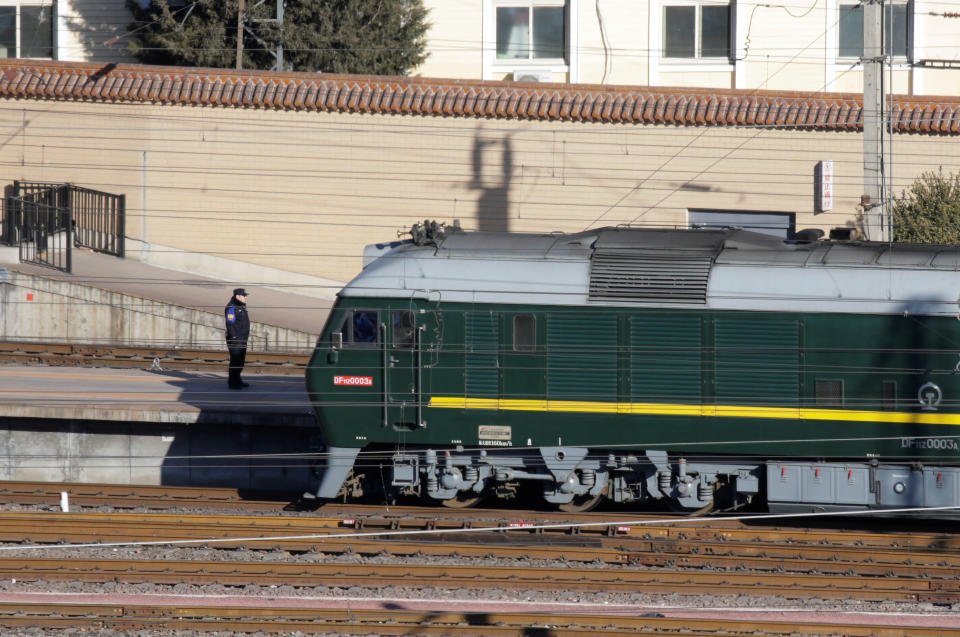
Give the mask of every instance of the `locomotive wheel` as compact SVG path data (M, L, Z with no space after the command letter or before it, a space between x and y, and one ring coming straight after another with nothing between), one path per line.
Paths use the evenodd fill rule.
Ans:
M457 495L452 498L442 501L443 505L449 508L470 508L475 506L484 500L484 494L478 494L472 491L462 491L457 493Z
M591 511L597 507L605 498L606 490L594 496L587 494L575 496L571 502L557 505L560 511L571 513L582 513Z

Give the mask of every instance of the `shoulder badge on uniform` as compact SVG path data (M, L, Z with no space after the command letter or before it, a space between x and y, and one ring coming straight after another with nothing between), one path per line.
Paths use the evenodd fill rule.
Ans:
M235 322L236 318L236 314L235 313L232 309L227 312L226 317L226 321L229 322Z

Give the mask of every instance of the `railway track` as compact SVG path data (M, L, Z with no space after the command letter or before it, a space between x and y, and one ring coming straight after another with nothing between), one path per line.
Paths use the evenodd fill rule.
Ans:
M580 635L601 629L616 634L646 630L672 634L739 635L904 634L904 627L840 623L676 618L544 614L359 611L309 610L284 608L275 598L278 588L309 596L326 591L410 591L413 596L469 591L470 598L510 597L561 599L561 595L701 599L749 597L794 605L867 603L946 606L960 603L960 535L937 532L903 532L772 527L734 520L704 519L677 524L661 517L598 513L578 515L501 510L449 510L440 508L325 505L310 514L264 514L0 512L0 580L43 591L79 585L88 590L192 585L192 590L253 590L243 607L154 606L124 603L90 606L0 604L0 629L14 631L26 626L137 630L241 631L372 634L527 634ZM246 504L237 491L117 487L114 496L141 503L148 494L190 507L218 500ZM6 484L0 489L0 499L18 493L51 499L63 485ZM609 523L578 530L537 527L560 521ZM909 627L910 634L953 634L949 629ZM188 542L176 549L142 542ZM254 501L256 507L280 507L282 502ZM97 504L101 485L86 485ZM93 544L84 550L64 544Z
M0 626L13 630L37 625L40 621L47 627L129 631L155 630L176 631L192 630L204 634L220 631L235 633L342 633L356 635L463 635L520 636L539 635L560 637L598 634L636 634L640 632L655 632L659 634L705 635L712 637L834 635L888 637L904 635L903 627L820 622L801 624L789 621L732 620L573 614L427 612L402 610L328 610L312 608L188 605L167 606L140 604L0 604ZM957 635L960 631L937 628L910 627L910 634L919 637Z
M209 488L89 483L63 483L16 481L0 481L0 503L27 505L58 505L61 492L67 492L71 507L108 507L120 509L142 508L160 510L184 508L216 510L220 509L250 512L255 511L276 512L297 508L298 494L287 492L279 493L222 488Z
M187 371L224 371L229 360L227 351L211 350L194 350L171 348L76 344L0 342L0 364L25 364L59 366L127 368L150 368L156 364L166 370ZM257 352L247 351L246 370L282 374L302 374L309 360L310 354L302 351Z
M400 587L423 591L432 588L481 590L564 591L738 596L746 593L761 597L776 597L793 600L824 599L853 599L861 601L954 603L960 601L960 582L912 577L873 577L768 573L716 572L584 567L502 566L469 566L442 564L328 564L324 563L202 560L86 559L62 556L54 558L0 558L0 577L25 582L65 581L91 583L118 582L126 584L178 584L186 581L193 585L260 586L304 588Z
M506 526L498 531L482 533L463 527L450 534L385 536L369 529L361 535L338 518L132 514L38 514L4 513L0 515L0 542L37 545L164 542L330 554L425 556L483 560L512 560L520 565L542 560L593 563L588 567L516 567L437 565L343 564L222 561L189 563L74 559L70 551L56 547L57 559L46 559L18 550L0 552L0 576L28 580L63 579L165 583L184 581L244 585L349 586L361 581L366 586L430 586L511 589L676 593L682 595L717 594L736 595L744 592L795 599L846 599L960 604L960 553L953 538L919 534L888 537L886 547L860 545L855 534L843 534L842 542L831 544L816 530L715 529L694 538L674 527L651 527L645 536L544 535ZM146 564L139 575L135 565Z

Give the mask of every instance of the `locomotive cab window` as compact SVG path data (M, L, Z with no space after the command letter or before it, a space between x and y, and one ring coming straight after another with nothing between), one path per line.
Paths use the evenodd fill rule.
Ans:
M375 346L378 342L378 316L376 310L355 310L347 314L341 329L344 346L364 347Z
M534 314L525 313L523 314L515 314L513 318L513 350L519 352L532 352L536 350L536 323Z
M402 349L412 349L415 344L415 328L414 313L411 311L394 311L392 320L393 338L393 344L395 348Z

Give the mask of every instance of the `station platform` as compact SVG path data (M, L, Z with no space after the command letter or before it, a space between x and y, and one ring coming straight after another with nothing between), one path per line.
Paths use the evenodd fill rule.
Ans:
M318 296L307 296L243 281L231 282L149 265L136 260L120 258L83 249L73 249L72 254L72 273L65 273L48 267L20 263L17 248L1 248L0 253L0 266L13 271L112 291L208 312L222 314L224 307L230 299L234 288L243 287L249 291L248 306L252 321L314 334L321 332L337 290L328 289Z
M316 428L302 376L244 373L244 378L251 386L242 390L229 390L226 384L226 373L167 371L151 371L131 369L0 366L0 420L10 422L24 418L71 422L88 421L193 425L197 424L272 427L295 427Z

